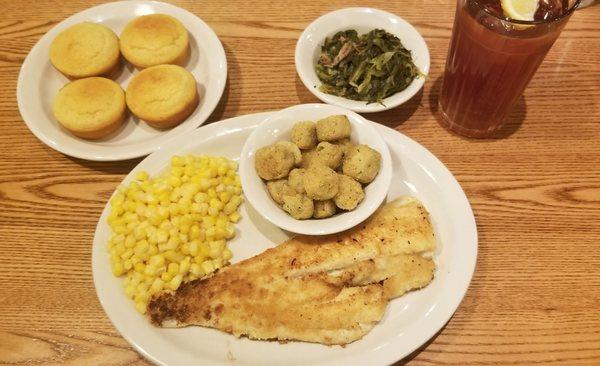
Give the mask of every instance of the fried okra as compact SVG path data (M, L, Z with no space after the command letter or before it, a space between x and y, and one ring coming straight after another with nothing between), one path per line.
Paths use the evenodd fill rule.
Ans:
M343 139L333 142L333 144L339 147L342 151L343 152L343 156L346 156L347 152L353 147L356 146L355 144L351 142L349 138L344 138L346 139Z
M365 194L361 184L352 178L348 176L339 174L339 189L337 194L334 198L335 205L341 209L346 210L351 210L355 209L358 205L364 198Z
M273 200L279 205L283 205L283 197L287 195L293 195L298 194L293 188L289 186L287 181L284 179L278 179L280 180L268 181L267 184L267 190Z
M347 175L364 184L370 183L377 175L380 169L381 163L381 157L380 153L366 145L358 145L349 149L349 150L343 162L342 169L343 174Z
M298 122L293 126L291 134L291 141L295 144L301 149L305 150L309 149L313 149L318 143L316 131L316 126L314 122L308 121L301 121L303 122Z
M339 179L337 173L328 167L321 165L314 165L309 168L306 171L304 179L306 193L309 198L317 200L325 200L333 198L338 192L338 183Z
M295 166L300 164L302 159L302 155L300 150L297 145L291 142L287 141L280 141L275 144L276 145L288 150L294 157Z
M305 169L299 168L298 168L291 170L288 176L288 185L298 193L303 194L305 193L304 182L304 178L306 171Z
M351 133L351 125L348 119L345 115L334 115L317 121L316 125L316 129L317 137L319 141L334 141L350 137Z
M338 146L328 142L320 142L316 148L316 156L312 162L323 165L327 166L332 169L336 170L341 165L343 156L343 150Z
M336 205L333 200L326 200L322 201L314 201L314 210L313 217L318 219L330 217L334 215L337 212Z
M302 152L302 159L301 164L300 166L305 169L309 168L313 163L313 162L317 156L317 152L315 147L315 149L307 150Z
M313 200L309 198L305 195L297 194L292 196L288 195L284 196L283 201L283 209L290 214L293 218L298 219L307 219L313 217L314 207Z
M286 177L291 169L296 165L297 157L294 150L288 146L278 143L263 147L257 150L255 156L255 167L258 175L265 180L274 180Z

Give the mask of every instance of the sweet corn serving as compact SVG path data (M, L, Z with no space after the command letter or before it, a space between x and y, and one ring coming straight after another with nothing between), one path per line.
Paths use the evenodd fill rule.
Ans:
M151 178L143 170L128 187L121 187L111 200L111 211L107 220L113 232L108 247L113 274L118 277L124 276L123 287L127 296L134 300L136 309L145 314L147 304L152 295L163 290L175 290L184 282L199 278L211 273L227 264L232 257L232 253L225 243L235 235L234 225L240 218L238 208L242 201L240 179L236 173L237 163L222 157L198 156L188 155L184 157L172 156L170 170L162 176Z

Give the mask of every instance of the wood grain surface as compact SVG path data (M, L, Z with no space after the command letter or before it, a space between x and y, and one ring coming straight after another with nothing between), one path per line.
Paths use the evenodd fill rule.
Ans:
M479 257L472 285L454 317L433 339L400 363L420 365L561 364L600 365L600 4L576 12L540 68L510 118L501 139L468 140L449 133L438 124L436 106L454 13L453 0L360 2L398 14L416 26L429 44L432 60L430 76L422 92L400 108L368 116L417 140L441 159L460 181L473 207L479 230ZM20 67L30 49L43 34L66 17L96 4L92 1L0 0L0 31L0 365L137 365L148 364L117 332L104 313L96 296L91 273L91 244L96 223L109 194L139 160L110 163L89 162L62 155L35 139L23 122L18 111L15 90ZM217 32L225 48L229 66L229 78L223 99L209 120L214 121L229 117L317 101L300 82L294 68L294 45L303 28L322 13L357 4L347 1L304 1L178 1L174 3L197 14Z

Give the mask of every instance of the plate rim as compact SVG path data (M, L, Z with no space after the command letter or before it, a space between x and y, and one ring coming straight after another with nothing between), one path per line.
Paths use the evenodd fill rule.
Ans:
M167 143L195 130L209 119L221 100L227 83L228 67L226 54L223 46L219 38L213 29L197 15L185 9L172 4L154 0L135 0L129 1L125 0L106 3L86 8L65 18L51 28L39 39L29 51L19 70L16 89L16 96L19 112L22 120L35 137L49 147L65 155L89 161L122 161L146 156L158 150ZM35 118L24 105L24 101L27 97L25 93L25 74L33 67L34 55L41 52L41 48L46 43L52 43L50 38L55 30L74 18L94 14L99 11L104 11L111 8L125 5L129 6L144 5L151 5L169 8L174 11L186 13L196 21L218 45L213 51L219 54L219 62L223 66L218 69L219 74L214 89L217 93L218 97L213 103L202 107L208 111L205 118L201 118L196 121L169 138L164 138L164 135L158 135L152 139L164 139L156 144L116 155L104 152L100 154L88 153L77 148L73 149L64 145L56 143L36 126ZM42 108L39 102L36 107ZM110 146L103 149L111 150Z
M296 72L305 87L316 97L323 102L346 108L358 113L376 113L395 108L405 103L414 97L423 88L431 67L431 57L428 45L424 38L414 25L413 25L405 19L393 13L376 8L368 7L348 7L328 12L319 16L306 26L296 43L294 55L295 65ZM310 27L314 27L316 23L325 21L329 17L347 13L372 13L393 18L399 23L403 23L409 27L417 38L424 46L424 55L426 59L426 66L421 71L424 75L415 79L409 86L415 85L413 92L387 105L373 104L356 105L361 101L355 101L332 95L321 92L310 83L306 74L301 72L300 49L309 36L308 32ZM393 96L403 92L404 90L387 97L386 99L392 98Z
M400 360L409 355L424 344L443 328L455 313L467 292L473 277L476 265L478 253L478 233L474 214L464 191L450 170L432 153L422 145L400 132L381 124L376 124L386 142L390 135L395 134L409 144L417 147L435 164L442 168L443 173L461 193L458 198L466 209L465 214L469 224L465 231L470 240L470 248L469 265L459 269L463 282L453 301L437 311L438 319L424 331L417 334L411 340L405 351L400 354L389 351L399 344L393 342L393 338L378 349L378 354L375 358L370 352L371 358L363 356L353 361L367 361L371 364L377 364L386 365ZM153 355L135 341L125 329L124 324L117 324L110 315L102 298L98 283L98 268L95 264L102 259L95 255L97 245L103 244L97 242L98 233L109 204L110 197L106 202L95 229L92 247L92 256L91 260L94 285L98 299L106 315L122 337L138 352L152 362L161 365L169 365ZM233 130L242 130L250 128L254 128L255 124L244 124L244 120L251 118L267 117L276 111L249 114L225 119L208 125L196 130L195 134L206 133L206 129L216 133L231 130L225 125L233 123L239 124ZM159 150L149 155L136 165L123 179L119 185L128 180L132 179L141 165L163 151ZM333 360L325 360L312 364L317 365L347 364L348 357L344 357ZM165 148L180 145L179 140L189 141L190 135L184 135L170 141ZM231 365L231 362L200 359L204 365ZM388 349L387 353L382 351Z

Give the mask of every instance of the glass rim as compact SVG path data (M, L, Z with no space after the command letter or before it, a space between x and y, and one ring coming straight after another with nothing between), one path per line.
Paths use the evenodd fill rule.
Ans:
M505 17L501 17L493 13L480 4L480 0L473 0L485 13L497 19L515 24L529 25L533 25L548 24L554 22L559 21L571 15L577 8L581 1L582 0L574 0L572 6L564 13L557 17L551 19L545 20L534 20L530 21L526 20L521 20L513 19Z

